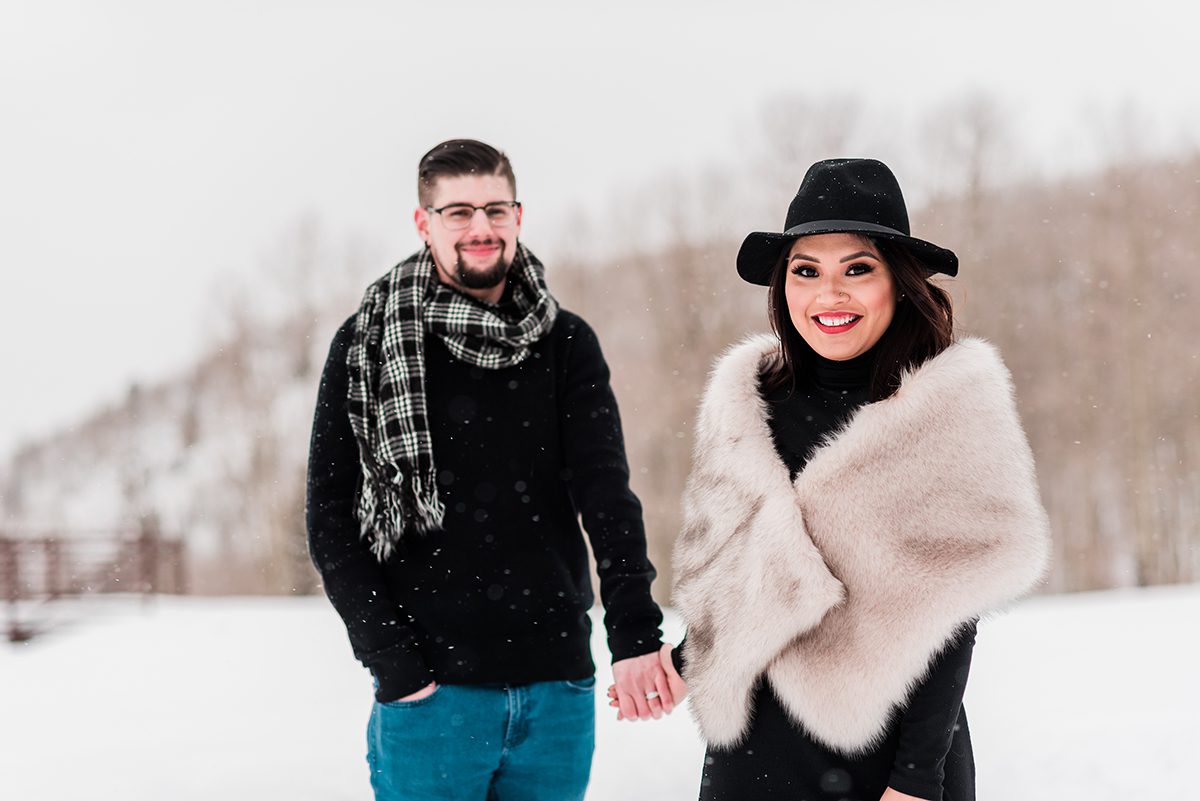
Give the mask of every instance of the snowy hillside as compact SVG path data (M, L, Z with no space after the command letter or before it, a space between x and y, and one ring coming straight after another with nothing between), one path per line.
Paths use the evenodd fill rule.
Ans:
M264 801L347 801L368 798L363 731L370 704L370 680L351 658L340 622L323 598L277 599L162 599L144 607L135 602L107 601L78 614L75 623L24 646L0 645L0 797L8 801L192 801ZM1191 770L1200 758L1195 722L1200 714L1200 639L1194 635L1200 614L1200 586L1037 598L1005 615L982 623L967 700L978 762L979 798L1028 801L1074 799L1094 801L1196 797ZM660 722L618 724L602 706L590 801L695 798L703 749L684 710ZM667 634L678 637L678 620L670 618ZM604 654L601 635L592 647Z
M186 531L186 575L190 591L205 594L307 593L316 589L316 581L304 547L304 472L313 402L326 345L311 334L316 323L301 319L296 325L260 328L228 341L174 379L146 388L134 388L127 399L68 430L19 452L0 480L0 506L9 534L20 536L22 529L67 540L92 531L136 531L149 518L171 539Z

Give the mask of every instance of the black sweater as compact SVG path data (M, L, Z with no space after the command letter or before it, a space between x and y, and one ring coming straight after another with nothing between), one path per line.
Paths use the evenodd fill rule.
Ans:
M757 688L753 721L746 742L736 751L711 751L706 762L702 799L792 798L877 800L886 786L925 799L945 799L973 799L973 763L966 721L960 710L975 639L975 622L969 623L935 660L927 677L913 692L903 712L891 723L881 744L856 758L847 758L823 746L791 721L764 681ZM840 362L817 358L799 375L794 393L784 389L766 394L772 436L777 451L794 478L824 438L836 432L869 397L869 384L874 355L870 352L854 359ZM673 652L677 668L682 669L682 648Z
M354 334L353 317L336 334L323 374L313 428L308 475L307 519L310 551L328 595L346 625L355 656L370 669L378 685L377 699L384 702L412 693L434 680L446 684L511 683L586 678L595 672L589 647L592 589L580 516L595 555L613 661L654 651L660 644L661 613L649 594L655 571L647 558L640 502L631 491L619 417L606 363L593 330L579 317L562 309L551 331L532 347L530 358L511 368L487 371L455 359L436 335L425 338L426 396L441 499L446 509L444 530L426 535L406 534L398 550L382 565L363 540L353 511L360 472L357 448L346 409L347 381L346 356Z

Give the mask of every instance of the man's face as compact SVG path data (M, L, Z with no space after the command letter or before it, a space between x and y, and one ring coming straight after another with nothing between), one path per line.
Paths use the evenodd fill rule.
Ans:
M521 221L521 208L515 209L515 222L506 226L493 225L485 212L476 210L466 228L453 230L445 215L418 207L414 217L419 234L429 246L442 281L490 302L499 300L507 272L513 262ZM439 178L434 185L429 205L437 210L453 204L464 204L481 207L491 203L515 200L512 188L505 177L497 175L465 175Z

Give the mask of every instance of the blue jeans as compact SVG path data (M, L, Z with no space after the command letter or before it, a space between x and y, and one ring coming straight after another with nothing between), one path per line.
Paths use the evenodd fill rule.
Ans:
M409 702L374 703L368 726L368 760L376 801L568 801L584 799L594 749L595 679L579 681L554 681L512 686L441 685L427 698Z

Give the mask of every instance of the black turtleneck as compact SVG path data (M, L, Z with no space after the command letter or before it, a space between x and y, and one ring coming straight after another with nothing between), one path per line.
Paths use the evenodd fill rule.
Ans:
M974 799L973 761L967 724L961 705L975 638L973 621L934 661L925 680L913 692L905 709L892 721L884 738L873 750L849 759L809 737L786 713L764 679L756 687L754 714L745 742L733 751L709 750L700 799L788 798L877 800L887 786L922 799ZM794 388L787 385L764 393L775 450L795 478L817 447L843 427L869 398L875 355L874 349L847 361L833 361L814 354L798 369ZM672 652L678 669L683 669L682 647Z
M850 360L840 361L826 359L815 354L801 366L794 389L786 386L764 394L770 414L770 427L776 450L794 478L823 439L843 426L857 408L868 401L875 354L873 349Z

